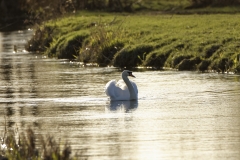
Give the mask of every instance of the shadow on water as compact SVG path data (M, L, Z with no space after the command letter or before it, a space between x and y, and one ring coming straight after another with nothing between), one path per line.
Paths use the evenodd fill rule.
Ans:
M138 101L110 101L109 104L107 104L106 108L110 111L122 111L128 113L126 112L131 112L136 110L138 106Z

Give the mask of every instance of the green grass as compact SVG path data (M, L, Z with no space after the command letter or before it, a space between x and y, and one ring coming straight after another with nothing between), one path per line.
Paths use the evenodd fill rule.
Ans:
M59 139L58 143L55 138L52 136L44 136L36 134L31 128L28 128L25 132L19 133L17 127L13 130L7 129L6 124L6 120L4 124L5 124L4 130L0 135L0 159L3 160L25 160L29 159L34 160L72 160L77 159L76 154L73 158L71 155L72 150L71 149L70 145L66 142L64 146L60 141Z
M117 67L125 67L148 66L158 68L169 67L181 70L185 68L197 69L203 71L198 67L203 60L205 65L208 64L204 70L217 70L221 72L228 71L239 71L240 37L240 21L240 14L189 14L185 15L167 14L159 14L155 12L141 12L137 14L125 13L79 12L74 15L70 15L60 19L47 22L42 28L54 28L50 35L53 37L46 52L49 56L56 56L62 58L72 58L77 56L79 60L87 63L94 62L98 63L102 66L113 65ZM178 65L184 60L182 64L190 65L190 67L183 67ZM185 59L189 59L190 64L188 64ZM197 57L197 61L194 60L190 62L190 59L196 59Z

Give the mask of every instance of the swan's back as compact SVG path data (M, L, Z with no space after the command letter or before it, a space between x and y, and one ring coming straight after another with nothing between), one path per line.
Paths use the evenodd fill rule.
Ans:
M112 80L108 82L105 87L105 94L106 92L107 96L109 96L111 100L130 100L130 94L127 86L123 80L119 80L118 83L116 80ZM137 95L138 95L138 91L137 86L134 82L130 81L133 87L136 94Z

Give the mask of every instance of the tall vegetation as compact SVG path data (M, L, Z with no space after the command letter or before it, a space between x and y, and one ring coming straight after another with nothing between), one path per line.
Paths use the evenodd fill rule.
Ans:
M107 23L104 23L100 21L96 23L94 27L91 27L89 37L85 39L83 44L78 48L80 48L79 53L79 59L81 62L88 63L95 63L97 62L99 66L106 66L112 63L112 60L114 56L119 50L123 48L125 36L124 29L122 29L120 24L118 24L122 22L118 22L115 17L113 20ZM114 25L112 24L116 23L119 25Z
M120 12L127 11L127 12L132 11L136 9L154 9L153 5L158 6L163 6L166 4L173 5L171 6L176 7L177 5L173 6L174 4L182 5L183 4L188 4L193 7L202 7L210 5L217 6L221 6L236 5L240 3L240 0L185 0L181 1L177 0L174 0L170 2L167 0L150 0L152 1L146 0L50 0L52 1L46 0L40 0L42 1L34 0L0 0L0 13L1 21L5 21L7 19L14 17L20 17L24 16L31 20L35 23L40 20L44 20L50 18L55 17L68 12L75 12L78 10L96 10Z
M191 7L205 7L210 5L215 6L225 6L234 5L238 4L239 6L240 1L238 0L188 0L190 1L192 5Z
M76 13L76 11L83 10L96 11L125 12L144 11L146 10L167 12L178 13L190 8L196 8L208 6L226 6L235 5L235 6L240 4L239 0L171 0L173 1L165 0L109 0L50 0L52 1L44 0L39 1L37 0L0 0L0 31L5 29L9 29L12 27L20 27L26 25L37 25L47 20L51 19L56 18L66 13Z
M79 10L95 10L108 11L121 12L125 11L129 12L133 11L134 5L137 4L141 5L142 1L136 0L50 0L52 1L46 0L40 0L42 1L34 0L0 0L0 31L5 29L9 29L12 27L20 27L26 25L38 25L45 21L50 19L54 19L66 13L74 13ZM17 29L19 28L14 28Z
M4 133L2 137L0 137L0 160L33 160L70 160L77 159L70 156L72 151L71 152L71 148L67 143L63 146L55 140L55 138L51 136L46 137L42 136L38 136L34 133L32 129L27 129L26 132L20 134L18 131L8 131L5 127Z

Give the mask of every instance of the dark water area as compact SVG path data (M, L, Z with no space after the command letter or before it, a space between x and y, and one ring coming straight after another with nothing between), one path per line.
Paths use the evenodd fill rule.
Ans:
M14 32L16 30L23 30L27 28L29 28L27 27L31 25L24 24L24 20L23 18L25 17L22 17L18 19L10 19L9 21L5 21L0 19L0 32L6 33L7 32L12 32L12 31Z
M31 125L36 134L53 135L56 139L61 138L63 145L66 139L72 147L72 151L80 153L79 158L96 159L162 159L168 160L177 159L240 159L240 75L209 73L166 71L156 71L139 69L134 71L135 79L131 79L137 84L139 92L139 101L122 101L110 102L104 92L105 85L109 80L121 78L121 71L115 68L80 67L75 63L64 60L49 59L42 55L29 53L24 50L25 43L32 36L32 31L25 30L5 33L0 33L0 137L4 130L4 121L7 121L7 129L12 130L17 127L19 132L24 131Z

